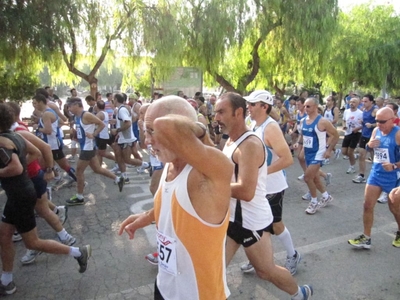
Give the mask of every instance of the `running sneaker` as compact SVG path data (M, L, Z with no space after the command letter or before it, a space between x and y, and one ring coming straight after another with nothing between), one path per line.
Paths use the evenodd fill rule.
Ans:
M131 180L127 177L125 178L124 179L124 184L128 184L130 181Z
M310 202L309 205L305 211L307 214L311 214L312 215L316 213L319 208L319 207L318 203L314 203Z
M16 291L16 286L14 282L12 280L7 286L3 285L0 281L0 295L4 295L2 296L14 294Z
M355 183L366 183L366 181L365 177L364 177L360 175L356 175L358 176L351 180Z
M73 236L72 237L69 233L67 237L65 240L61 240L59 239L60 242L65 245L70 246L74 245L76 241L76 240Z
M330 203L331 201L332 203L333 197L330 195L329 194L327 198L321 198L321 199L318 203L319 208L323 208L327 206L326 205Z
M335 159L336 161L339 157L341 153L341 150L340 149L336 149L335 152Z
M326 173L326 177L324 178L325 180L325 185L326 187L331 184L332 176L332 174L330 173Z
M304 300L309 300L313 294L313 289L311 285L302 285L304 286L300 286L300 289L302 293L303 297Z
M307 193L302 196L302 199L307 201L311 201L312 196L311 195L310 191L307 192Z
M346 160L350 159L349 158L347 155L343 155L343 159Z
M13 233L12 241L15 242L21 241L22 239L21 235L16 231Z
M151 253L145 256L145 259L150 263L153 265L158 265L158 254L156 251L155 253Z
M81 199L76 196L78 195L75 195L70 198L71 199L66 200L67 205L71 206L78 205L83 205L84 203L84 198Z
M382 192L380 196L377 200L379 203L386 204L388 201L388 195L387 193L382 191Z
M120 171L119 168L120 167L116 164L112 169L109 170L114 173L114 174Z
M143 165L138 168L137 169L137 173L141 174L145 172L144 171L148 168L149 168L150 164L148 162L144 162L141 164Z
M68 217L68 206L57 206L57 215L62 225L65 223Z
M357 171L355 171L355 167L353 166L349 166L349 167L346 172L348 174L353 174Z
M304 175L305 177L304 173L297 178L297 179L301 181L305 180L304 179Z
M90 245L86 245L82 247L79 247L80 253L81 251L81 255L82 256L74 258L78 261L79 267L79 273L83 273L86 271L89 258L91 257L92 250Z
M116 182L119 188L119 192L122 192L124 184L125 184L125 181L123 177L121 176L117 177L116 180L118 182Z
M52 188L51 187L47 187L46 189L47 197L49 201L52 201Z
M322 164L325 165L329 165L330 163L330 159L328 158L324 160Z
M353 246L357 248L359 248L370 249L371 245L371 238L366 238L364 234L362 234L354 239L352 239L348 240L348 243Z
M244 264L241 266L241 271L245 273L253 272L254 270L254 269L253 265L249 262Z
M354 157L356 161L358 159L360 155L357 153L356 154L355 152Z
M400 231L397 231L396 234L396 236L392 243L393 246L399 248L400 248Z
M69 162L74 163L76 162L75 157L76 156L70 156L68 159Z
M41 251L27 249L26 253L20 260L23 265L25 265L33 263L35 261L36 257L42 253Z
M285 265L285 268L290 271L290 272L292 276L296 274L298 265L300 263L301 259L301 255L296 250L295 253L292 257L287 257Z

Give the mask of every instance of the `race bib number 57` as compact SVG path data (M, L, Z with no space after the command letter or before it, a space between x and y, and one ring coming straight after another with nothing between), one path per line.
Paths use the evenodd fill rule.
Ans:
M158 264L160 269L165 271L171 274L176 276L177 274L176 248L176 240L168 236L161 233L161 232L157 231L157 237L158 259Z

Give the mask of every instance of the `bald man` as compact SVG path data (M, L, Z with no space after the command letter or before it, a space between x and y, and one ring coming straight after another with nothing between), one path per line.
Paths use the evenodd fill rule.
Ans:
M398 153L400 142L400 128L394 125L395 116L393 110L387 107L377 110L375 122L376 121L377 127L373 130L371 138L367 144L368 148L373 149L374 157L372 168L366 184L365 192L363 216L364 232L359 236L348 241L349 244L357 248L369 249L371 246L371 232L374 216L374 208L378 198L382 191L389 193L396 187L399 176L400 158ZM400 240L398 242L400 247Z
M146 144L151 145L154 153L165 166L154 200L154 208L146 212L129 216L120 226L119 234L126 232L132 240L136 230L156 222L158 248L158 272L155 287L154 299L194 299L213 299L220 300L229 298L229 291L226 284L225 265L225 242L229 219L228 215L231 191L230 182L233 172L233 165L223 153L215 148L208 135L204 124L197 122L196 112L187 100L176 96L167 96L152 103L145 114L144 127ZM204 157L209 158L205 164Z

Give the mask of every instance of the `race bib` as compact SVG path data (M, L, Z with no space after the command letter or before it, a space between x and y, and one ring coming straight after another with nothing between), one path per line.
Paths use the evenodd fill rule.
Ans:
M80 127L81 126L77 126L76 128L77 136L78 139L82 139L82 131Z
M374 151L374 162L377 163L381 163L390 162L388 149L384 148L375 148Z
M313 137L307 136L303 136L303 147L308 148L312 148L313 146Z
M176 247L176 240L170 237L163 234L157 230L157 237L158 259L158 264L160 269L172 275L176 276L177 274Z

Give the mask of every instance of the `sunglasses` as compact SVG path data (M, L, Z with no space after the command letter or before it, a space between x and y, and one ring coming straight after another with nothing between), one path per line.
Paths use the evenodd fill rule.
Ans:
M388 121L392 119L391 117L390 119L384 120L374 120L377 122L375 123L384 124Z

